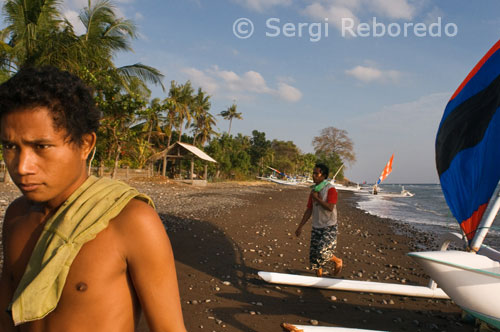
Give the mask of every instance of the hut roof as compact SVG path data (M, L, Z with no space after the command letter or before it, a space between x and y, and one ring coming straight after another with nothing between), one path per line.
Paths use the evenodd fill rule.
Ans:
M195 146L190 144L180 142L176 142L164 150L153 155L148 159L155 161L162 158L166 155L168 157L180 157L177 155L171 155L170 152L177 151L181 156L185 156L189 152L193 154L199 158L206 161L217 163L217 161L212 158L207 154Z

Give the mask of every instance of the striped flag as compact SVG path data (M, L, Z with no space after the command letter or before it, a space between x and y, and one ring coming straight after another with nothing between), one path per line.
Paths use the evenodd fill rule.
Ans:
M379 184L387 178L387 177L392 171L392 166L394 154L393 153L390 159L386 165L379 178L377 182L377 186Z
M436 138L436 165L444 196L452 212L469 240L472 240L490 199L500 179L500 46L500 39L486 54L472 70L453 95L447 105Z

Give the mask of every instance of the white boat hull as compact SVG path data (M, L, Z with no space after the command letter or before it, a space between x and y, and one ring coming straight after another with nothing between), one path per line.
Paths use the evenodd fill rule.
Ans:
M467 252L455 251L444 251L416 252L408 253L421 264L426 271L450 297L455 303L470 313L496 327L500 329L500 263L485 256Z
M428 287L389 283L372 282L366 281L349 280L330 278L326 278L269 272L259 271L257 275L267 282L281 284L328 289L360 292L389 294L406 296L423 297L443 299L450 299L442 289L437 288L433 289Z

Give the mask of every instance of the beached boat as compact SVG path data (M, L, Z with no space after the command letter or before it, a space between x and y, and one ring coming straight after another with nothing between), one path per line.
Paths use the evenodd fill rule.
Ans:
M332 179L331 183L337 190L350 191L355 192L359 192L362 190L358 183L356 186L346 186L342 184L338 183L333 180Z
M259 179L268 181L279 184L286 185L294 185L292 186L301 185L306 185L308 184L307 179L303 178L304 179L299 179L291 176L287 174L269 166L266 167L270 169L273 171L273 174L267 177L258 177ZM274 174L276 174L282 177L280 178L279 178Z
M500 39L470 73L451 98L445 109L439 128L436 141L436 164L443 192L451 211L461 226L468 251L446 250L447 245L442 246L443 251L414 252L410 254L443 289L455 303L474 316L500 329L500 252L481 245L500 208L500 148Z
M336 182L336 177L341 170L344 166L344 164L342 164L336 172L330 181L331 184L338 190L350 191L357 192L361 191L361 188L359 184L357 184L354 186L347 186L340 183Z

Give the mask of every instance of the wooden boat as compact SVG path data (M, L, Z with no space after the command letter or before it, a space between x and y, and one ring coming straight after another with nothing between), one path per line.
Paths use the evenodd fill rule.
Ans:
M456 303L472 315L500 329L500 252L481 245L500 208L500 148L500 39L474 68L454 94L447 105L436 137L436 163L444 195L452 213L459 223L464 236L467 251L443 251L431 251L410 253L449 296Z

